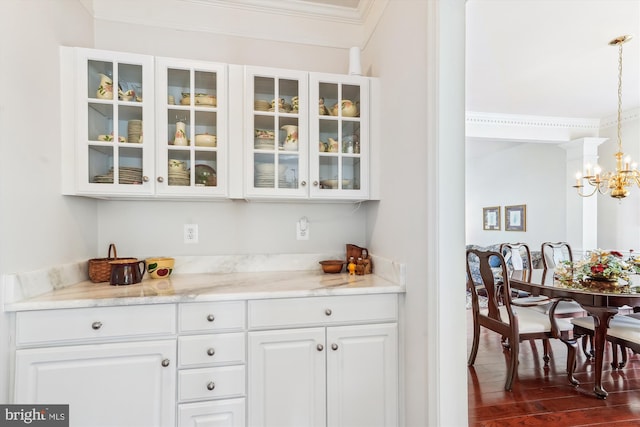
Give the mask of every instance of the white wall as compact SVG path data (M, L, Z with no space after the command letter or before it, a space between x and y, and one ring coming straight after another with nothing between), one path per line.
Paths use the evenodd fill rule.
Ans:
M99 222L98 249L104 252L111 241L116 243L119 253L139 257L151 255L205 255L239 253L295 253L343 252L345 243L367 246L365 205L322 203L280 203L235 201L231 202L101 201L99 205ZM170 57L179 57L220 62L343 73L348 64L348 50L269 41L238 37L126 24L107 21L96 21L96 48ZM183 226L186 222L199 224L199 243L184 245L183 240ZM295 236L295 224L301 216L306 216L310 223L310 240L298 241Z
M373 71L382 80L382 143L381 202L371 205L366 221L372 252L407 262L407 292L404 302L402 338L404 342L404 388L406 426L462 426L467 424L466 395L466 314L464 310L464 173L463 168L445 169L445 163L464 164L464 1L445 0L437 2L391 0L363 56L372 58Z
M0 127L3 131L0 140L0 156L3 160L0 170L0 273L27 271L48 267L93 256L97 235L96 203L92 200L69 198L60 195L60 156L59 59L58 48L59 44L90 45L93 37L93 21L82 6L75 0L42 1L36 0L3 0L0 9L0 74L3 90L0 99Z
M539 250L541 243L545 241L561 241L566 239L565 200L566 192L570 190L571 183L566 182L566 151L554 144L513 142L509 141L484 141L475 140L467 142L466 177L466 244L488 245L505 242L524 242L529 244L532 250ZM505 231L505 206L526 204L526 232ZM501 226L499 231L491 231L483 230L483 207L501 206Z

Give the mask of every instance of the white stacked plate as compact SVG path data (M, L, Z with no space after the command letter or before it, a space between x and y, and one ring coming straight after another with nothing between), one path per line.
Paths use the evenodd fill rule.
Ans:
M168 173L168 184L171 186L190 186L190 175L188 171L170 170Z
M129 120L128 123L128 142L133 143L139 143L142 135L142 120Z
M257 111L268 111L271 107L271 106L270 102L263 100L255 100L254 103L254 110Z
M142 168L130 167L119 167L119 184L142 184ZM98 175L94 176L93 183L114 183L114 172L112 167L107 174L103 175Z
M254 178L254 186L257 188L275 188L275 165L272 163L255 163ZM290 184L287 183L285 177L286 165L279 165L278 182L279 188L291 188Z
M274 138L256 137L254 140L254 148L256 149L269 150L273 150L275 145L274 142Z

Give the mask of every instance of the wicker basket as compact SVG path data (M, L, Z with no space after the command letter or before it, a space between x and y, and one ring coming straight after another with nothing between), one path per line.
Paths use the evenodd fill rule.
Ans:
M95 283L102 282L106 282L110 280L111 268L109 262L118 259L115 244L111 243L108 250L108 258L100 258L90 259L88 262L89 277L91 281ZM113 257L110 255L113 249Z

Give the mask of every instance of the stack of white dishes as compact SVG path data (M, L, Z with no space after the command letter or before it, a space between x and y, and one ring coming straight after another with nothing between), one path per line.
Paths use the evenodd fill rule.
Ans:
M128 123L128 142L133 143L138 143L142 142L142 120L129 120Z
M171 186L190 186L190 176L189 171L186 170L186 162L175 159L169 159L168 164L168 184Z
M273 150L275 145L274 140L275 142L275 131L271 130L255 129L254 136L255 134L254 145L254 149L269 150Z
M190 186L190 176L188 171L176 171L178 170L171 171L171 169L168 173L168 182L170 186Z
M258 162L253 166L255 167L254 174L254 186L257 188L275 188L275 165L272 163L262 163ZM286 180L285 173L287 169L287 165L278 165L278 186L281 188L290 187Z
M255 100L254 103L254 110L257 111L267 111L271 108L271 104L269 101L263 100Z
M119 184L142 184L142 168L132 167L123 167L125 166L119 168ZM114 171L112 167L107 174L101 175L95 175L93 182L96 183L114 183Z

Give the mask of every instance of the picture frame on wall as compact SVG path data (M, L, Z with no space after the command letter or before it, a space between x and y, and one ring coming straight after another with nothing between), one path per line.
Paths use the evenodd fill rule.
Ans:
M494 207L487 207L483 208L483 230L501 230L500 206L496 206Z
M526 231L526 205L514 205L510 206L505 206L505 231Z

